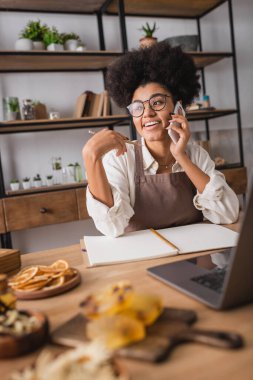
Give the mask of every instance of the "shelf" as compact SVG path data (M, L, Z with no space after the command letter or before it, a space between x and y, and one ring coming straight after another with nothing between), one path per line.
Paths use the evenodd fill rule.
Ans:
M200 17L210 11L217 6L226 0L200 0L196 1L186 0L158 0L154 1L146 0L125 0L125 14L128 16L135 16L166 17L189 18L195 18ZM118 14L118 9L117 0L113 0L111 4L108 6L107 11L108 14Z
M105 0L59 0L55 1L49 0L17 0L13 1L7 0L0 0L0 10L17 11L28 11L45 12L70 13L87 14L91 14L99 11L105 2Z
M0 72L32 72L77 71L96 71L105 69L114 59L124 54L120 52L102 51L96 51L74 52L64 51L60 52L42 51L0 51ZM202 68L228 57L232 57L232 54L228 52L188 52L193 59L198 69Z
M43 120L21 120L4 122L0 122L0 134L6 134L26 132L33 132L59 130L77 129L81 129L101 127L112 127L116 125L119 125L130 120L129 115L111 115L113 116L97 117L88 117L76 119L71 118L67 118L54 120L47 119Z
M0 72L44 72L48 71L52 72L57 71L96 71L105 69L114 59L122 54L121 52L103 51L95 51L75 52L63 51L59 52L45 51L14 51L0 51Z
M216 117L221 117L237 113L237 110L235 109L222 109L204 110L200 110L202 109L194 111L187 112L187 119L190 121L195 121L209 119L218 118Z
M85 179L84 181L83 181L79 183L74 183L62 184L50 186L42 186L37 188L33 187L29 189L20 189L15 191L11 190L6 190L6 195L8 195L8 197L13 196L25 195L29 195L39 193L51 192L56 191L66 190L80 188L86 187L88 183Z

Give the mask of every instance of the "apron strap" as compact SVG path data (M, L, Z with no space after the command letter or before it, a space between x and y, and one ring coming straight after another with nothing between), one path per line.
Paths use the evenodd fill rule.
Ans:
M140 144L138 143L134 145L135 153L135 160L136 164L135 179L135 183L145 182L146 180L146 176L145 178L143 163L142 148Z

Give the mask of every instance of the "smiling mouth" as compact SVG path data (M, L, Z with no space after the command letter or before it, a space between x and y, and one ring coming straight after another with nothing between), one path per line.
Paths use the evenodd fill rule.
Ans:
M143 128L152 129L156 127L156 126L160 124L160 122L158 121L150 121L152 122L148 122L143 125Z

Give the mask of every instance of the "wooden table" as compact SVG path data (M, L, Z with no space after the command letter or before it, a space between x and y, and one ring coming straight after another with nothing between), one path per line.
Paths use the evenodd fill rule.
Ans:
M131 360L121 360L131 375L131 380L185 380L206 380L210 379L227 380L248 380L253 379L253 304L229 311L222 312L212 310L149 276L144 269L150 266L179 260L183 257L176 257L93 268L85 268L79 244L72 246L23 255L22 260L22 265L43 264L49 264L60 258L65 259L73 266L79 269L82 275L82 284L65 294L42 300L24 301L18 301L18 308L27 309L38 309L46 313L49 318L52 330L75 315L78 311L79 302L89 293L107 285L125 279L131 281L136 288L141 291L157 293L163 297L165 305L169 307L194 309L198 315L198 322L194 325L201 328L237 331L245 338L245 348L236 351L208 347L198 344L186 344L176 348L168 360L161 364L152 364ZM1 380L7 380L11 372L33 362L38 352L13 360L0 360L1 374ZM197 256L195 253L187 257ZM54 346L49 348L54 350Z

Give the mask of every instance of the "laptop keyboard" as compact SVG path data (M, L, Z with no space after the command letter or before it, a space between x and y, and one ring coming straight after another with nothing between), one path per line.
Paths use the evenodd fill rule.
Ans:
M197 283L215 291L218 293L221 293L226 273L226 267L225 267L221 269L216 269L210 273L205 274L203 275L191 278L191 280Z

